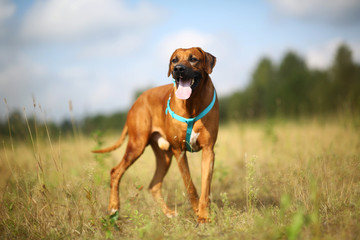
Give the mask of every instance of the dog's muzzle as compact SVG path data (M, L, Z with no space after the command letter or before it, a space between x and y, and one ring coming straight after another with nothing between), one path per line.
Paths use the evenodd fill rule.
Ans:
M189 98L191 94L191 93L198 85L201 79L201 73L196 71L193 71L192 69L181 64L175 65L172 73L173 77L175 80L176 86L178 90L176 94L177 97L184 100Z

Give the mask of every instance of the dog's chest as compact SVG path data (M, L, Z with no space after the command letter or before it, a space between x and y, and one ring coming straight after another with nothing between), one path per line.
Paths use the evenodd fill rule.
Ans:
M178 125L174 128L171 129L173 129L167 137L170 143L173 148L185 150L186 148L186 141L190 145L191 149L195 152L200 150L200 146L198 140L201 133L200 129L193 128L189 139L186 139L186 132L187 128L186 124L182 123L181 125L175 124Z
M198 144L198 138L200 134L200 132L198 132L198 133L193 130L192 130L190 138L190 145L192 150L195 151L199 151L200 149L199 145Z

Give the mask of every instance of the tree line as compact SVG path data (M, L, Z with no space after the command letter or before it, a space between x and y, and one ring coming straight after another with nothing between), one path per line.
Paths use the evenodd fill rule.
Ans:
M297 53L290 51L286 53L278 65L274 64L270 58L264 57L259 62L251 77L250 83L244 90L238 91L229 96L220 99L221 119L225 120L234 119L251 119L273 117L292 117L334 114L339 111L346 110L358 115L360 108L360 65L354 61L351 49L345 44L341 44L337 50L331 65L328 69L310 69L302 58Z
M220 119L222 123L232 120L249 120L278 117L285 118L294 118L305 116L331 115L344 110L349 111L354 114L359 114L360 106L360 65L354 61L351 49L345 44L340 44L328 69L312 69L307 66L303 58L293 51L287 52L278 65L266 56L260 60L253 72L248 85L242 90L235 91L231 95L219 98L220 108ZM39 122L33 116L27 119L18 110L10 114L7 121L0 122L0 136L12 137L22 139L31 137L28 133L44 136L51 132L52 136L72 134L76 131L88 134L98 131L120 131L126 120L127 111L119 112L109 115L88 116L81 120L64 120L61 124ZM134 96L139 96L139 90Z

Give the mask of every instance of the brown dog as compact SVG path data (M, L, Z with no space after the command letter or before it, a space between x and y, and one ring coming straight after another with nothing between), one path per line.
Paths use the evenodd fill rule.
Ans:
M135 102L128 114L126 123L120 138L112 147L93 151L95 153L102 153L114 150L121 146L127 134L129 139L125 153L121 162L111 170L111 189L109 207L111 214L119 210L119 182L124 173L139 157L143 152L146 146L150 144L156 156L156 170L149 187L154 198L161 206L164 213L169 217L178 215L166 205L161 193L162 182L169 168L173 154L176 159L193 209L198 217L198 222L206 222L209 216L208 211L210 190L214 161L214 145L217 139L219 118L219 107L214 86L209 76L216 62L215 57L199 48L192 48L188 49L178 49L172 54L169 65L168 76L172 75L175 83L154 88L143 93ZM198 151L202 149L201 180L201 193L200 200L190 175L186 151Z

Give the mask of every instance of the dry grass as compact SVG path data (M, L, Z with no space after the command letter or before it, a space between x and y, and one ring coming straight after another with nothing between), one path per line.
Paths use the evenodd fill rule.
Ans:
M152 239L202 239L303 239L358 239L360 234L360 132L356 120L331 120L323 121L307 120L300 122L269 121L221 126L216 150L216 161L212 189L212 221L208 224L197 226L196 219L186 198L183 183L175 159L165 179L163 192L170 206L178 210L179 216L173 219L167 219L153 201L151 195L146 190L155 169L155 159L150 149L128 170L121 183L120 189L121 207L119 221L110 220L106 212L109 190L109 171L121 158L124 148L110 154L95 158L89 151L97 145L93 139L79 136L56 139L49 137L39 139L34 133L33 142L15 142L12 149L9 139L3 139L0 154L0 239L103 239L107 238ZM191 154L189 159L193 178L199 190L201 154ZM111 144L118 136L105 136L105 144Z

